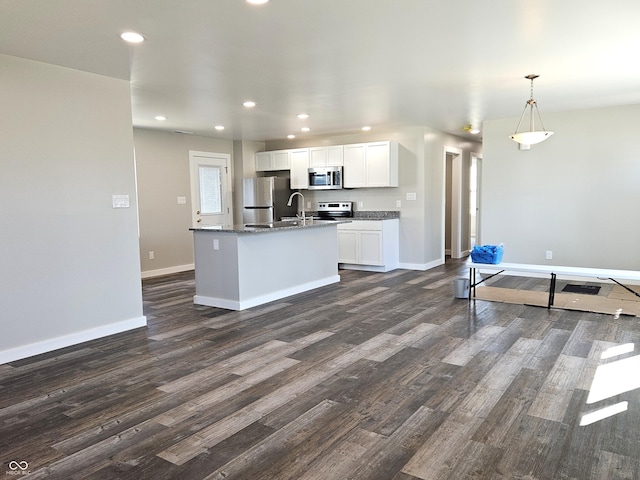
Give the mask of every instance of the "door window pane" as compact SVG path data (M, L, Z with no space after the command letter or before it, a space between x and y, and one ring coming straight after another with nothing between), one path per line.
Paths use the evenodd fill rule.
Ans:
M221 182L221 167L207 166L199 165L200 197L201 214L218 214L222 213Z

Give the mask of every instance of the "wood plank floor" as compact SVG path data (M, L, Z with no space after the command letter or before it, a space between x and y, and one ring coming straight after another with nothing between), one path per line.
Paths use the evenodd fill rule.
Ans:
M193 305L193 271L144 281L143 294L148 327L0 366L0 474L15 479L28 462L29 479L341 479L640 479L640 323L636 317L606 315L454 298L452 280L465 273L460 261L449 261L443 266L424 272L400 270L384 274L341 270L341 283L240 312ZM547 281L502 276L500 285L544 289Z

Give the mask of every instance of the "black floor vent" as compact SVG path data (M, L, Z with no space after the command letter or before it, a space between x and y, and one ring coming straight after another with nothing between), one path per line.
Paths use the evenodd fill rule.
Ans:
M596 295L598 294L601 287L599 286L587 285L583 285L567 284L562 290L563 292L583 294Z

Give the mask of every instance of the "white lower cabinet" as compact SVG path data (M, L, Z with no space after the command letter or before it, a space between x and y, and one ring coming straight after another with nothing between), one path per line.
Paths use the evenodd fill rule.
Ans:
M339 262L341 268L386 272L398 268L399 264L399 219L391 219L387 220L355 220L350 223L338 224L338 234Z

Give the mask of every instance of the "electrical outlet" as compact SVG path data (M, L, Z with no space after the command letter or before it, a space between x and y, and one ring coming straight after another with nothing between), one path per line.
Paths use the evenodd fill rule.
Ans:
M401 208L401 200L396 200L396 208Z
M219 239L213 239L213 250L217 250L216 251L220 249L219 244Z
M155 254L154 251L149 251L148 253L148 257L151 261L152 260L155 258Z
M363 208L364 204L363 206L363 201L358 201L358 208Z
M551 260L553 257L553 252L549 250L547 252L546 250L546 255L545 257L547 260Z

